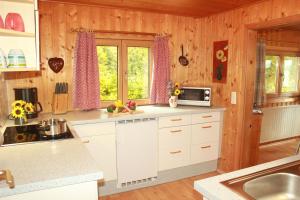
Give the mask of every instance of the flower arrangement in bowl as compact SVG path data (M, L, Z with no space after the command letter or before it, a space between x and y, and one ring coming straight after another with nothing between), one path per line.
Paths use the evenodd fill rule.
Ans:
M168 84L168 92L170 97L169 99L169 103L170 107L174 108L177 107L178 101L177 103L178 97L178 95L182 94L183 92L180 88L180 87L179 83L172 84L174 83L171 80Z
M136 103L133 101L129 101L124 105L122 101L121 100L117 100L114 104L109 105L107 108L107 112L112 113L123 113L132 112L136 110Z
M34 105L32 103L21 100L17 100L12 103L12 110L9 116L15 120L15 124L20 125L27 123L27 117L26 115L34 112Z

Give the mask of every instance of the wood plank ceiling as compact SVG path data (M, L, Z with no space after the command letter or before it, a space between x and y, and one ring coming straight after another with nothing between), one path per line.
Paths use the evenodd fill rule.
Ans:
M113 7L129 9L154 12L165 13L185 16L200 17L207 16L212 14L221 12L232 9L249 4L251 4L263 0L40 0L43 1L53 1L70 3L81 4L97 5L98 6Z

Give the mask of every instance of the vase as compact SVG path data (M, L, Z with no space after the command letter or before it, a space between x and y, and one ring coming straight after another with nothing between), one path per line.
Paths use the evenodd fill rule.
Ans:
M15 118L14 121L15 121L15 125L22 125L26 124L26 122L25 118Z
M169 106L173 108L177 107L178 101L177 103L178 99L177 96L171 96L169 99Z

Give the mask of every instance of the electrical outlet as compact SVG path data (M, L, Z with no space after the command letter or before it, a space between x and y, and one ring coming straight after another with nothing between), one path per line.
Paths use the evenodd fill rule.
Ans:
M231 104L237 104L237 93L235 92L231 92Z

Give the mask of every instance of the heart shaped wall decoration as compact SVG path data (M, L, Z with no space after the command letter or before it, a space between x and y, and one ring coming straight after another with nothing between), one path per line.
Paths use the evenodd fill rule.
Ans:
M49 65L53 72L54 71L56 73L60 72L63 69L64 65L64 60L62 58L54 57L55 58L50 58L48 61L48 63Z

